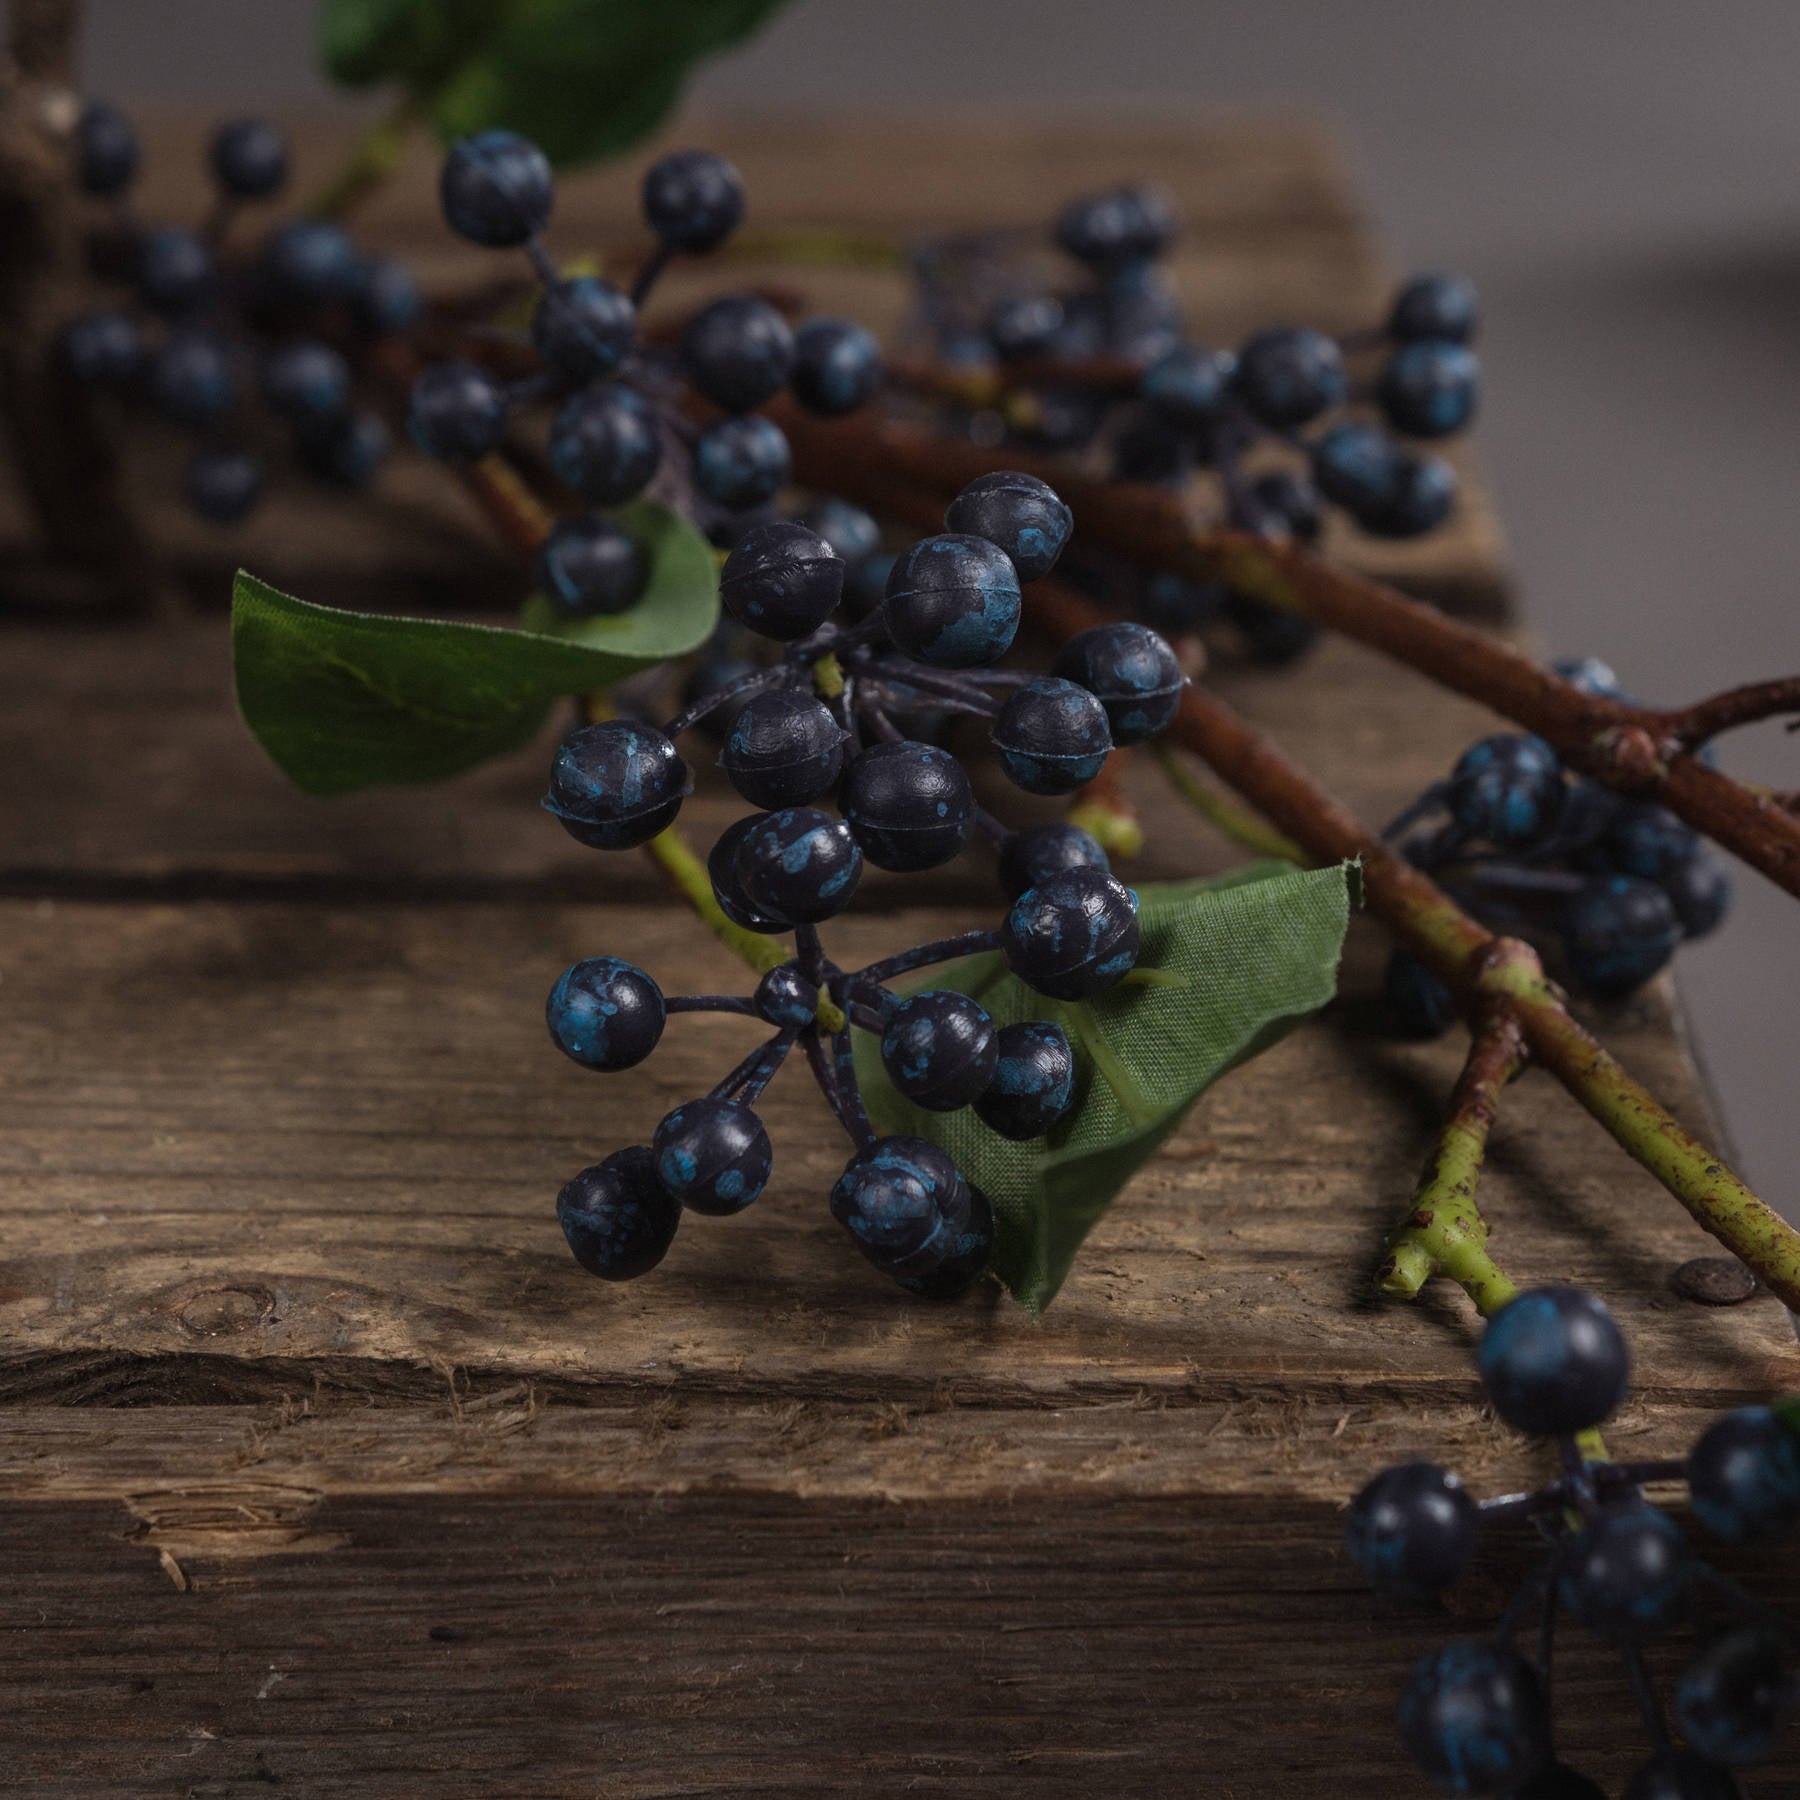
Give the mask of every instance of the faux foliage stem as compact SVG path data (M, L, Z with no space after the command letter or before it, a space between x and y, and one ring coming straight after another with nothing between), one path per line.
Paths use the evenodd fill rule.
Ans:
M310 218L342 221L394 174L402 161L411 135L424 116L419 100L410 95L403 98L359 138L342 168L303 210Z
M1249 851L1304 866L1309 860L1304 850L1290 838L1266 825L1255 813L1241 807L1200 780L1177 753L1164 744L1153 742L1149 748L1176 794L1232 842Z

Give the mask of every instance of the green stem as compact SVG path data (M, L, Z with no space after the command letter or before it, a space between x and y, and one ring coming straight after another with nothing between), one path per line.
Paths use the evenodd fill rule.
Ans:
M827 228L794 228L737 234L724 249L720 260L796 266L904 271L910 266L906 246L896 239Z
M417 98L405 96L357 141L343 167L303 210L314 219L342 220L392 176L403 158L410 135L423 118L423 109Z
M1288 837L1272 828L1248 809L1240 807L1202 782L1167 744L1153 743L1152 753L1179 798L1198 812L1229 840L1250 851L1305 866L1309 860L1303 849Z

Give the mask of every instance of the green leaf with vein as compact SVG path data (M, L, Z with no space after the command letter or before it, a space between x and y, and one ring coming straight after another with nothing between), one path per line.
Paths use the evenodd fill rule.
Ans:
M878 1130L919 1134L942 1145L995 1206L997 1227L994 1267L1018 1301L1039 1316L1059 1291L1082 1242L1132 1175L1172 1133L1193 1103L1217 1078L1275 1042L1332 998L1350 907L1360 899L1359 871L1353 864L1309 872L1266 862L1218 879L1147 885L1139 890L1143 980L1132 980L1090 1001L1070 1004L1047 1000L1010 975L999 953L970 958L921 978L913 987L951 987L978 999L999 1026L1046 1017L1061 1023L1077 1050L1084 1081L1075 1110L1046 1138L1022 1145L1007 1141L983 1126L971 1108L948 1114L926 1112L901 1097L887 1080L874 1036L857 1033L856 1064L866 1103Z
M237 697L246 723L281 769L309 794L331 795L374 784L430 782L450 776L530 742L558 697L597 692L638 671L695 648L712 633L718 618L717 561L709 545L692 526L660 506L640 501L611 515L640 543L651 563L645 596L624 614L577 621L561 621L539 596L527 603L520 628L344 611L295 599L240 571L233 586L232 637Z

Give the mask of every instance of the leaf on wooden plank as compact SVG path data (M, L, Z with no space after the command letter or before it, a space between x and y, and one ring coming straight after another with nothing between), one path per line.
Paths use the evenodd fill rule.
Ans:
M309 794L331 795L378 783L425 783L450 776L530 742L556 698L600 691L635 672L697 647L712 633L718 618L717 561L694 527L660 506L640 501L611 515L644 548L651 566L644 598L623 614L576 621L560 620L540 596L527 603L521 629L344 611L295 599L240 571L234 586L232 624L234 669L239 706L248 726L284 773Z
M857 1033L856 1064L866 1103L878 1130L922 1135L942 1145L994 1205L998 1225L993 1270L1036 1317L1059 1291L1081 1243L1131 1176L1173 1131L1192 1104L1219 1076L1271 1045L1333 997L1349 909L1360 899L1360 871L1353 864L1309 872L1273 863L1255 865L1220 879L1145 885L1139 892L1142 948L1137 969L1150 975L1080 1004L1049 1001L1012 976L998 953L963 960L914 986L953 988L977 998L1000 1026L1033 1019L1054 1019L1066 1030L1082 1064L1083 1087L1072 1113L1045 1139L1019 1145L989 1131L970 1107L950 1114L927 1112L901 1097L887 1080L874 1036Z

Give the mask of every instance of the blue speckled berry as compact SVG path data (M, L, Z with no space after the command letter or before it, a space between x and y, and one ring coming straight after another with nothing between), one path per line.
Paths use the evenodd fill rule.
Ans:
M1092 627L1076 635L1061 648L1052 664L1051 674L1084 688L1096 696L1104 708L1114 745L1134 745L1167 728L1178 710L1185 680L1172 650L1160 636L1143 625L1127 622Z
M1413 456L1402 453L1395 468L1393 486L1384 500L1352 510L1359 526L1372 535L1400 540L1422 536L1440 526L1454 510L1457 492L1456 476L1448 464L1435 456Z
M949 1112L970 1104L987 1088L995 1073L998 1051L995 1028L989 1013L969 996L948 989L924 991L902 1000L887 1015L879 1049L885 1071L898 1092L926 1110Z
M139 164L139 143L134 129L122 112L108 104L92 100L83 107L76 124L73 143L78 182L85 193L107 198L123 192L133 181Z
M796 963L790 961L767 971L760 980L753 996L753 1004L758 1017L778 1029L801 1030L816 1017L819 995L818 985L801 972Z
M958 1239L970 1224L973 1201L970 1187L948 1154L929 1140L898 1134L880 1140L855 1154L833 1187L830 1200L832 1216L845 1227L871 1264L888 1273L932 1273L958 1248Z
M1027 1021L1003 1027L996 1035L996 1058L992 1081L974 1103L977 1115L991 1129L1011 1141L1028 1141L1045 1135L1063 1119L1074 1103L1078 1071L1069 1038L1060 1026L1049 1022Z
M1480 393L1480 364L1472 351L1459 344L1436 340L1420 340L1401 345L1384 365L1377 382L1377 400L1385 419L1394 430L1416 438L1439 438L1464 430L1474 418Z
M1422 1657L1409 1676L1398 1709L1398 1728L1409 1753L1439 1790L1458 1796L1501 1794L1520 1785L1550 1759L1549 1709L1536 1670L1509 1645L1483 1641L1451 1645Z
M1456 763L1448 783L1447 804L1453 818L1465 832L1501 848L1523 848L1548 836L1557 824L1567 795L1562 766L1552 747L1540 738L1521 734L1495 734L1472 745Z
M752 1107L746 1102L707 1097L688 1102L667 1115L658 1127L653 1142L658 1179L689 1211L727 1217L748 1207L763 1191L772 1170L772 1150L765 1126Z
M739 869L739 854L745 843L772 815L760 812L735 821L721 832L708 856L707 869L714 896L721 909L734 924L765 935L778 935L790 929L789 922L757 911L744 892Z
M294 425L305 425L342 416L350 399L350 371L344 358L328 345L310 340L297 340L273 349L261 362L260 385L264 399L276 414Z
M968 1185L969 1206L967 1218L960 1228L947 1232L935 1257L908 1262L890 1271L900 1286L924 1299L945 1302L960 1298L987 1267L992 1255L995 1232L993 1208L981 1189Z
M1178 430L1190 433L1210 431L1220 420L1229 402L1235 358L1199 346L1181 345L1170 350L1149 367L1139 382L1139 393L1157 417Z
M738 172L726 159L707 151L692 150L669 153L652 165L644 179L641 198L644 217L652 232L669 247L694 255L714 249L740 225L745 213L744 185Z
M1645 1638L1677 1622L1685 1610L1694 1566L1680 1528L1662 1511L1632 1499L1592 1518L1568 1544L1560 1565L1558 1592L1563 1604L1577 1622L1601 1636L1622 1642Z
M975 805L970 780L958 760L946 749L912 740L875 744L851 759L844 776L839 807L866 859L878 867L892 872L913 872L939 866L960 854L974 829Z
M1789 1646L1774 1631L1753 1626L1742 1626L1724 1633L1703 1648L1681 1676L1675 1692L1675 1712L1682 1736L1694 1750L1718 1765L1741 1766L1762 1761L1771 1754L1799 1695L1791 1668Z
M533 343L545 365L559 381L572 385L611 375L632 349L636 326L635 310L628 296L599 277L583 275L558 282L545 289L532 316L531 332Z
M1594 655L1559 659L1552 664L1553 672L1583 693L1598 697L1626 699L1625 691L1616 673L1609 664Z
M1153 571L1143 575L1139 589L1138 604L1144 620L1152 629L1165 636L1184 636L1194 632L1221 612L1229 590L1222 582L1196 582L1167 571Z
M1070 201L1060 213L1055 228L1056 242L1065 252L1091 268L1105 272L1162 255L1174 234L1174 214L1168 197L1156 188L1129 186Z
M253 510L262 492L263 470L255 456L237 448L211 447L198 451L189 462L184 479L184 493L193 512L212 523L231 524L239 522Z
M1395 1037L1415 1041L1428 1041L1440 1037L1455 1024L1459 1015L1455 1000L1446 984L1420 960L1403 949L1396 949L1390 954L1383 981L1383 1008L1388 1029Z
M1629 1379L1629 1352L1609 1309L1593 1294L1570 1286L1545 1286L1521 1293L1487 1323L1478 1354L1480 1372L1489 1400L1500 1417L1520 1431L1543 1436L1576 1433L1605 1422L1624 1397Z
M1784 1534L1800 1521L1800 1436L1766 1406L1737 1409L1716 1420L1696 1443L1688 1458L1688 1480L1692 1508L1709 1533L1729 1543L1757 1543Z
M280 225L264 241L260 254L260 279L267 299L280 308L301 309L352 296L358 284L363 265L354 245L344 229L327 221L300 219Z
M629 1068L643 1062L659 1043L666 1020L665 1000L657 983L645 971L622 959L606 956L577 961L558 978L546 999L546 1019L551 1037L563 1053L586 1068L611 1072Z
M1636 1771L1622 1794L1622 1800L1743 1800L1743 1792L1735 1777L1728 1770L1717 1767L1691 1749L1680 1748L1656 1755Z
M648 1272L663 1260L681 1219L681 1203L664 1188L656 1175L654 1155L649 1146L635 1146L619 1151L577 1175L559 1193L556 1212L571 1251L584 1268L605 1280L628 1280Z
M810 806L791 806L765 814L740 845L735 860L736 876L743 895L758 914L793 925L817 924L838 914L848 905L861 878L864 857L844 819Z
M439 196L444 218L452 231L467 241L489 248L515 247L524 243L548 223L554 196L554 181L549 161L535 145L512 131L491 128L452 144L440 173Z
M1668 894L1657 884L1633 876L1613 875L1592 880L1563 907L1561 926L1569 978L1581 991L1599 998L1621 998L1641 986L1669 963L1682 937L1682 927Z
M751 526L728 556L720 576L721 603L730 617L751 630L781 642L802 638L820 626L840 602L845 572L844 565L824 536L794 521L770 520Z
M1605 850L1612 867L1619 872L1663 883L1674 870L1695 857L1701 848L1700 834L1666 809L1653 804L1637 803L1620 808L1605 839Z
M185 425L204 425L227 413L235 403L236 395L227 349L219 339L200 332L180 331L171 334L150 360L149 387L153 403L166 417Z
M1477 1544L1478 1507L1453 1472L1421 1460L1388 1468L1364 1486L1351 1505L1346 1523L1346 1545L1351 1558L1371 1584L1381 1591L1410 1596L1435 1591L1457 1580L1469 1565Z
M980 477L967 485L948 508L945 522L951 533L973 536L997 545L1010 559L1020 581L1032 581L1049 573L1069 540L1074 525L1070 509L1045 481L1017 472L997 471Z
M804 321L794 336L793 366L788 380L797 401L811 412L832 418L850 413L867 403L881 386L882 361L878 342L864 326L847 320L821 317Z
M595 848L620 849L642 844L672 823L692 785L689 769L669 739L652 725L616 718L579 728L562 741L553 762L549 790L542 804L581 842Z
M145 236L139 249L135 283L146 306L167 316L192 312L208 302L215 291L216 271L212 253L197 234L178 227L156 229Z
M630 608L641 597L649 573L645 557L628 532L599 514L587 514L559 520L538 552L535 564L536 586L560 617L575 619L617 614Z
M1703 852L1669 870L1659 882L1670 901L1685 938L1694 939L1703 937L1717 928L1729 913L1732 899L1731 878L1722 858Z
M1022 603L1017 572L1006 553L983 537L952 533L922 539L899 557L890 575L884 600L884 616L895 645L920 661L944 668L967 668L993 663L1010 647L1018 627Z
M661 443L654 408L636 391L616 383L601 383L574 395L558 411L551 427L548 457L556 477L597 506L618 505L638 495L654 476L661 461Z
M279 192L287 181L289 169L288 147L281 133L263 120L243 119L222 123L213 134L207 154L211 170L222 191L236 199L261 199Z
M352 412L307 424L296 435L296 451L305 469L320 479L350 490L362 488L372 479L389 449L389 434L383 420L371 412Z
M1062 303L1049 295L1004 298L991 308L985 322L986 334L995 355L1003 361L1016 361L1049 354L1063 322Z
M1478 322L1478 301L1473 284L1455 275L1432 273L1414 277L1401 288L1392 305L1387 322L1388 335L1400 340L1437 340L1467 344L1474 336Z
M1091 866L1110 873L1110 864L1106 851L1092 835L1067 821L1054 821L1011 834L1000 849L998 870L1001 886L1009 900L1017 900L1024 892L1066 869Z
M1039 677L1010 692L992 729L992 742L1006 775L1025 791L1041 795L1067 794L1085 785L1099 774L1113 746L1105 707L1094 694L1070 681L1052 677Z
M879 524L867 511L835 496L822 496L793 516L792 523L803 527L823 540L832 552L848 566L879 553L881 533Z
M1114 986L1135 964L1141 943L1135 894L1109 874L1092 866L1064 870L1025 892L1011 907L1002 930L1004 955L1012 972L1036 991L1055 999L1078 1000Z
M753 695L738 712L718 762L738 792L754 806L770 810L803 804L819 797L835 784L842 770L847 734L829 708L812 693L794 689L778 689Z
M1403 454L1391 438L1373 424L1349 422L1331 426L1311 448L1310 464L1314 483L1327 499L1359 516L1382 511L1393 503L1398 487Z
M121 385L135 378L143 366L145 351L142 333L135 319L123 313L97 313L73 320L63 334L63 352L66 364L79 381L101 385Z
M1269 668L1289 665L1308 653L1318 642L1319 628L1312 620L1286 607L1274 605L1240 589L1227 588L1223 603L1224 615L1242 636L1246 653L1252 662Z
M349 297L353 325L361 334L375 339L404 333L416 323L423 309L422 295L412 272L395 258L371 257L361 260Z
M1335 341L1311 329L1275 329L1256 333L1241 347L1231 385L1237 400L1261 423L1277 430L1303 425L1344 401L1347 391L1341 355Z
M468 362L449 362L426 369L413 381L408 408L408 430L416 446L428 456L453 464L477 460L497 447L506 429L507 407L504 392L486 371Z
M682 372L698 393L730 414L748 413L772 397L787 381L794 366L795 337L780 313L769 303L753 295L738 294L717 299L694 315L683 331L679 350Z
M695 483L702 494L716 505L731 511L749 510L770 501L786 483L791 472L791 453L785 434L772 421L758 414L721 420L705 428L694 442L692 464Z

